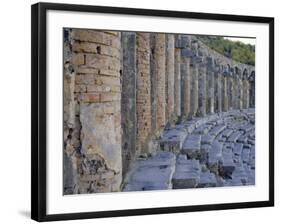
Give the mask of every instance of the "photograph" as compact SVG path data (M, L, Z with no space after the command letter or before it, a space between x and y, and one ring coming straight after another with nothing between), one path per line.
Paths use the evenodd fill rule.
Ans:
M60 150L63 155L63 195L147 191L158 191L184 189L195 192L202 188L230 188L255 186L256 182L255 163L255 78L256 38L252 36L231 36L153 32L63 27L62 36L63 76L58 78L63 78L63 112L58 108L58 113L63 113L63 145Z

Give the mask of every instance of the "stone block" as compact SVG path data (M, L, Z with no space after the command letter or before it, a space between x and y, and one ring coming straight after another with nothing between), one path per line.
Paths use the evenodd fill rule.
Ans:
M164 131L163 135L160 141L160 146L163 150L178 153L182 148L183 143L187 135L186 131L184 129L180 129L172 128L174 129L169 129Z
M193 188L197 187L198 184L200 180L200 168L199 161L197 160L184 160L180 159L182 160L177 161L177 164L175 172L172 179L173 187L173 189L178 189Z
M124 191L148 190L156 190L171 189L172 185L171 181L173 172L174 172L175 158L174 154L169 152L159 152L154 156L150 158L137 161L128 180L126 181Z
M182 147L182 152L186 154L187 154L188 157L192 159L198 158L200 155L201 136L202 135L188 135L186 138L184 143Z
M208 171L206 172L201 172L200 176L200 180L197 186L198 188L211 187L216 187L217 185L217 183L216 176L212 173Z

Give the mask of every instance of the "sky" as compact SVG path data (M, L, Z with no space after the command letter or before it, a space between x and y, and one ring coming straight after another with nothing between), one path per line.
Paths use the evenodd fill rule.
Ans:
M243 38L229 37L225 37L223 38L228 39L234 41L239 41L243 43L248 44L255 45L256 39L254 38Z

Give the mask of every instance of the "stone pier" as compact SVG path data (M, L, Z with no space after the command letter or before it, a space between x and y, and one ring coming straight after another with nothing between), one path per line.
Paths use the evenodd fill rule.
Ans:
M150 56L150 33L142 33L138 32L137 35L137 72L136 89L137 113L136 112L137 118L137 143L138 153L147 151L147 142L149 138L149 134L151 133L151 89Z
M198 100L199 98L198 105L198 112L199 116L206 116L206 105L207 101L206 88L207 87L206 84L207 84L206 79L207 68L206 67L206 62L204 58L202 57L200 57L199 60L201 60L199 65L198 72L199 94Z
M214 67L214 63L213 58L209 57L207 57L207 70L208 84L207 97L208 101L207 106L207 112L212 114L213 112L214 114L214 106L215 98L214 94L215 86Z
M166 101L167 105L166 116L168 120L171 120L174 114L175 108L175 95L174 97L175 89L175 42L174 35L172 34L167 34L166 37L166 88Z
M181 53L180 42L181 38L180 35L175 35L175 63L174 61L175 66L174 70L175 74L174 81L175 86L174 87L174 94L175 114L178 116L182 115L181 114Z
M122 138L122 159L123 175L127 172L131 160L135 157L137 141L136 143L137 121L137 97L136 93L137 65L136 51L137 47L136 42L136 32L122 32L122 46L127 46L122 48L123 57L122 59L123 63L122 74L122 84L121 107L121 121L123 133Z
M72 59L71 63L76 74L75 77L74 98L76 102L75 113L79 123L79 129L73 130L71 133L79 132L79 136L80 146L75 149L79 155L77 157L77 168L78 174L77 193L107 192L112 191L120 191L122 179L122 164L121 107L121 63L122 59L121 54L121 32L104 32L89 30L74 29L72 32ZM67 138L72 139L72 133Z
M163 130L166 124L166 79L165 75L166 69L166 49L165 45L166 41L165 34L152 34L152 42L151 40L153 50L152 54L153 56L152 65L152 71L151 75L153 78L154 82L152 86L155 88L154 90L153 103L157 106L153 109L155 110L153 116L155 116L154 120L155 124L155 128L156 132Z

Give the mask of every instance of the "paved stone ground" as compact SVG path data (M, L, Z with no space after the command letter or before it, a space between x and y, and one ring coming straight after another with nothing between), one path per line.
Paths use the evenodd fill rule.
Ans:
M137 159L124 183L124 191L156 190L213 187L230 186L255 185L255 113L254 109L248 109L246 110L238 110L211 115L201 118L195 118L191 120L183 122L173 127L165 129L161 139L159 141L157 153Z

